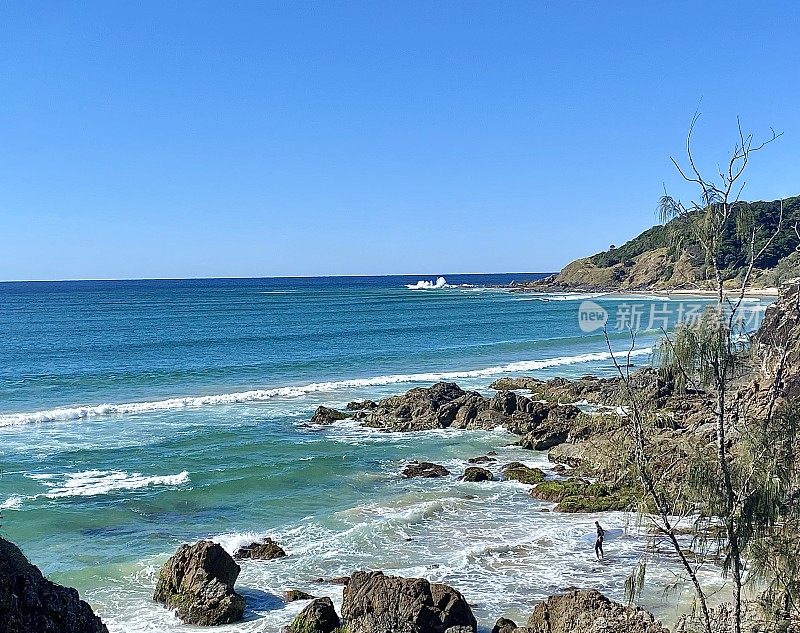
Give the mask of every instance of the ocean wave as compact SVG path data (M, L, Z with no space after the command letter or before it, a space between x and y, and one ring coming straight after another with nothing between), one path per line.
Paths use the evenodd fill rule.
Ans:
M407 284L406 287L411 290L420 290L439 289L447 287L447 282L444 277L440 276L436 280L435 282L426 280L420 280L413 284Z
M537 360L519 361L502 365L473 370L385 375L369 378L313 383L301 386L293 386L205 396L178 397L155 401L55 408L41 411L0 415L0 428L40 423L77 420L112 415L128 415L178 409L238 404L265 401L277 398L296 398L315 393L327 393L341 390L373 387L407 383L423 383L485 377L502 374L534 371L554 367L587 362L608 360L612 355L608 352L596 352ZM652 348L643 348L632 352L631 357L652 354Z
M0 510L7 509L19 510L24 502L41 498L56 499L71 497L87 497L104 495L115 491L134 490L156 486L174 487L190 482L189 473L185 471L173 475L147 476L137 472L91 470L61 475L29 475L28 477L39 481L48 488L48 492L25 496L14 494L0 505Z
M12 494L7 500L0 504L0 510L7 510L11 509L15 510L19 510L25 498L17 494Z
M47 483L52 488L44 496L51 499L78 496L95 496L121 490L134 490L158 485L165 486L177 486L189 482L189 474L186 470L174 475L156 476L146 476L140 473L130 473L123 471L111 471L91 470L65 475L61 482L55 484Z

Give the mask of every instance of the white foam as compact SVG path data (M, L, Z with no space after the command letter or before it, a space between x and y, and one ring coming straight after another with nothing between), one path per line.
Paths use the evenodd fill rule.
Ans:
M139 473L130 473L122 471L111 471L91 470L72 474L67 474L60 484L46 484L52 487L49 493L44 495L48 498L56 498L78 496L96 496L119 490L133 490L157 485L170 486L176 486L189 482L189 474L186 470L174 475L158 476L146 476Z
M447 285L446 279L440 275L435 282L426 280L420 280L413 284L407 284L406 287L411 290L423 290L438 289L445 288Z
M70 473L62 475L31 475L30 477L38 480L49 488L49 492L27 496L22 496L15 494L0 505L0 509L19 509L24 501L42 498L56 499L68 497L86 497L104 495L115 491L140 489L155 486L177 486L190 482L189 473L185 471L174 475L154 476L147 476L137 472L90 470L76 473Z
M171 398L157 401L56 408L34 412L0 415L0 427L6 427L37 423L77 420L110 415L128 415L187 408L238 404L265 401L277 398L295 398L314 393L326 393L335 391L407 383L424 383L451 380L487 377L500 374L526 372L560 366L587 362L608 360L612 355L608 352L597 352L537 360L520 361L502 365L473 370L386 375L369 378L313 383L302 386L293 386L214 395ZM650 355L652 347L632 351L631 356Z
M0 505L0 510L5 510L9 509L18 510L21 506L24 499L21 495L13 494L5 501Z

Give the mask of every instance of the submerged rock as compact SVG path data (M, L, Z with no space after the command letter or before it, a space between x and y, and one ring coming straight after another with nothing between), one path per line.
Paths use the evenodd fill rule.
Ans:
M462 479L463 481L472 482L476 482L491 481L495 479L493 473L487 469L481 467L473 466L465 469Z
M340 620L338 615L335 610L333 603L329 597L322 597L314 600L301 611L295 618L290 626L286 628L287 633L331 633L339 628L340 624Z
M362 572L354 572L344 592L342 615L348 633L443 633L454 627L464 627L471 633L476 631L477 623L466 600L458 591L446 585L428 582L424 579L387 576L380 572Z
M638 608L627 607L610 600L596 590L584 590L551 597L536 606L527 623L525 633L670 633L650 613Z
M483 455L485 456L480 456L467 459L468 463L472 464L493 463L498 460L496 458L488 455Z
M329 407L322 406L318 406L309 422L313 424L324 425L328 425L334 422L349 418L350 415Z
M425 478L436 478L451 475L450 471L441 465L429 462L411 462L404 467L401 475L405 478L414 478L418 477Z
M76 590L53 583L44 577L39 569L28 561L22 552L15 544L0 537L0 630L4 633L108 633L107 628L95 614L87 603L81 600Z
M283 548L270 538L267 538L261 541L257 541L239 548L234 554L234 559L271 560L287 556Z
M288 603L303 600L311 600L317 597L298 589L287 589L283 594L284 601Z
M161 568L154 595L154 600L176 610L178 617L187 624L204 625L217 625L233 623L242 618L246 599L234 591L234 585L241 569L229 554L218 544L208 541L201 541L193 545L183 544Z

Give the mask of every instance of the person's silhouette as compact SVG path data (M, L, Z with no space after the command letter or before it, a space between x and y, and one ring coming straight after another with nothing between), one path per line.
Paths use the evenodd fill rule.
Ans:
M595 545L595 552L598 559L599 560L604 558L603 544L604 538L604 531L598 521L595 521L596 528L597 532L597 537Z

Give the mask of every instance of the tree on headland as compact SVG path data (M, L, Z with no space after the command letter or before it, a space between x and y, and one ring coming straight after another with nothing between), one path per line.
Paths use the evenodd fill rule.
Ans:
M741 198L744 175L752 155L780 137L773 131L765 141L757 142L738 125L738 139L724 167L711 177L700 170L693 154L692 136L698 117L694 115L686 141L686 165L672 159L681 176L700 190L697 199L686 205L665 193L659 205L662 222L669 222L670 240L675 249L693 248L702 257L715 291L715 303L695 322L679 324L673 333L665 332L657 354L661 379L678 391L709 396L714 445L680 459L666 452L654 439L657 422L632 381L628 362L615 362L624 388L632 447L629 459L643 491L642 514L670 545L693 589L701 628L705 633L720 630L708 603L709 589L702 584L699 571L713 559L719 559L731 585L729 631L741 633L744 620L744 588L749 583L761 593L766 621L773 623L800 616L800 459L797 449L800 408L782 393L781 361L777 362L767 384L742 384L752 368L752 343L743 315L743 304L756 267L785 232L783 206L767 221ZM646 570L644 561L625 585L630 595L640 592ZM785 357L793 340L774 340L770 343ZM692 539L692 552L687 551L681 537L687 530Z

